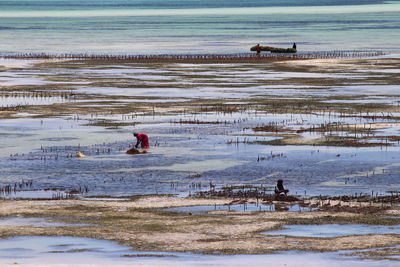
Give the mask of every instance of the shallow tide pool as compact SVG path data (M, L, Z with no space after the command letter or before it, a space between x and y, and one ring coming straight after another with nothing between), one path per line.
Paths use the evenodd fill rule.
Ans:
M394 266L392 261L384 260L377 261L367 260L360 261L353 257L343 256L336 252L324 253L290 251L274 254L252 255L221 255L221 256L186 253L135 251L128 247L119 245L114 242L87 238L83 238L64 236L55 237L35 236L22 236L5 239L0 239L0 264L4 266L15 265L21 266L44 265L68 265L81 266L85 265L106 266L169 266L173 267L180 266L190 267L205 266L265 266L266 262L278 267L282 266L301 267L333 267L337 266L346 267L371 267Z
M350 224L346 225L332 224L324 224L320 225L290 225L286 226L281 230L264 232L264 234L271 235L289 236L312 237L329 238L345 236L353 235L386 234L400 234L400 225L388 226L370 225Z

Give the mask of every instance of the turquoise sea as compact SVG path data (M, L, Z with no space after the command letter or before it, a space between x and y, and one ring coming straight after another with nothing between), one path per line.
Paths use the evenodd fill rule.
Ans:
M400 38L400 1L364 0L257 0L250 1L238 0L87 0L0 0L0 53L27 53L31 52L62 53L156 54L173 53L235 53L248 52L250 46L258 43L275 46L288 47L295 41L300 51L352 50L365 50L374 49L399 52Z

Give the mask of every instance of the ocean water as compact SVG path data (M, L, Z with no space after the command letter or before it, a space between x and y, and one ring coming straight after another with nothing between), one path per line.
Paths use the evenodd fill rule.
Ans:
M209 53L239 53L248 52L250 47L258 43L289 48L296 41L299 51L354 50L367 50L372 49L399 52L400 34L400 0L393 1L371 0L245 0L103 0L0 0L0 54L37 52L52 53L99 53L122 54Z

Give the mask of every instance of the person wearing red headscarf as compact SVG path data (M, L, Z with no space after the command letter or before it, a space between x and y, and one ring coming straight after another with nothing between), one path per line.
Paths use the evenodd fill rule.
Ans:
M149 149L150 147L149 142L149 138L147 134L143 133L133 133L137 140L137 144L136 142L135 148L138 148L140 144L141 146L141 148L144 149Z

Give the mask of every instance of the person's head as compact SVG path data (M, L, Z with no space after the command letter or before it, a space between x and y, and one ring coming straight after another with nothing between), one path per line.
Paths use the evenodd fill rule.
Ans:
M138 135L138 133L134 132L133 134L136 138Z
M283 184L283 180L281 179L280 178L277 182L278 187L279 186L282 186Z

